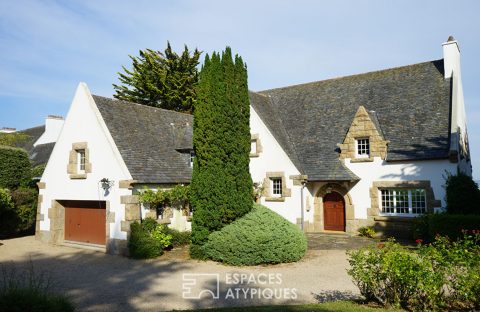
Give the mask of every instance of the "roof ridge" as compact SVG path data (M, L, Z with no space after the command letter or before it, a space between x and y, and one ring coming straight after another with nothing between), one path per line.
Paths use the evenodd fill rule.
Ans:
M194 116L191 114L170 110L153 106L151 106L134 102L107 97L94 94L92 94L93 97L97 97L102 98L108 100L112 102L119 103L123 105L128 104L133 104L146 109L154 109L163 111L171 113L180 114L188 116Z
M263 90L255 92L262 95L271 91L286 89L294 87L305 86L314 84L322 82L327 82L331 81L357 77L374 74L374 73L387 72L415 66L436 62L445 60L443 58L439 59L417 63L410 64L377 70L370 71L362 73L355 74L335 77L322 80L318 80L310 82L302 83L295 84L282 87L275 88Z

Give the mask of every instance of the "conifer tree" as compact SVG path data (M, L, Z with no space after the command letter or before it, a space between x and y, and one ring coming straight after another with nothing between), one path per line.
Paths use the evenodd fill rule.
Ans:
M201 53L196 49L191 55L186 45L183 52L180 56L172 50L169 42L167 42L167 47L164 52L156 51L149 49L139 51L139 57L129 56L132 61L132 69L130 70L123 66L124 73L118 73L121 85L112 84L116 93L114 97L118 99L161 108L183 112L191 113L193 103L195 96L195 89L198 79L197 65Z
M191 186L192 195L191 202L193 206L192 240L191 253L193 257L201 258L203 254L201 247L206 241L210 233L219 229L250 211L253 203L251 195L252 189L252 182L249 169L250 133L249 121L250 117L246 66L240 56L232 57L231 50L228 46L221 55L214 52L210 58L207 54L200 74L194 113L194 127L193 142L196 155Z

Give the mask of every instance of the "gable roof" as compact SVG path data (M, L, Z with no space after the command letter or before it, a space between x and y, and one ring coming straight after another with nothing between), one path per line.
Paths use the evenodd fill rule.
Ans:
M45 131L45 125L40 126L34 127L19 131L20 133L24 133L28 136L25 140L21 141L16 144L17 147L25 149L28 153L33 166L42 165L46 164L52 152L56 142L41 144L34 146L34 144L42 135Z
M308 175L309 180L357 180L358 178L339 161L337 144L342 143L359 106L363 105L370 113L386 140L390 141L388 148L387 161L395 161L441 159L448 157L449 143L449 131L451 96L451 79L444 80L443 59L416 64L356 75L269 90L259 92L256 96L250 95L252 105L282 147L302 173ZM269 97L268 101L259 97Z
M192 170L189 164L190 155L177 149L179 145L183 149L192 149L192 134L193 116L186 114L108 98L92 95L97 106L133 179L141 183L186 183L191 180Z

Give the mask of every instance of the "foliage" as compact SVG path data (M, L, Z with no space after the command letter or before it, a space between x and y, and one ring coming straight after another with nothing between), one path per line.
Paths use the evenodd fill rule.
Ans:
M171 245L172 235L166 233L164 225L158 224L153 218L147 218L141 222L143 223L133 222L130 227L130 236L128 242L129 253L132 258L139 259L154 258L162 255L165 248Z
M25 150L17 148L8 147L4 147L0 146L0 188L6 188L13 189L17 187L22 184L28 184L31 179L31 165L28 154Z
M250 116L247 80L247 69L241 57L237 55L233 59L231 50L228 46L221 55L214 52L211 58L207 55L200 74L194 113L194 128L193 139L195 155L191 187L192 194L191 201L194 211L192 225L192 245L190 251L192 257L203 258L201 246L207 241L209 234L220 229L250 211L252 207L252 190L253 186L249 170L250 136L249 118Z
M189 200L190 194L190 185L176 185L170 189L161 189L159 188L155 191L148 189L142 190L139 196L140 202L149 204L153 206L166 205L171 205L180 202L183 206L187 204Z
M459 171L456 175L447 174L445 186L446 192L447 212L455 214L480 214L480 190L477 183L473 180L471 176L465 174Z
M0 146L8 146L13 147L17 146L17 144L27 140L30 137L26 134L21 132L14 132L12 133L0 133Z
M258 202L256 201L259 200L263 194L265 188L264 187L262 182L255 182L254 184L253 182L252 197L254 202Z
M172 50L169 42L167 42L167 47L164 53L148 49L139 51L139 57L129 56L133 62L131 71L123 67L124 73L118 73L121 85L112 84L116 92L114 97L118 99L161 108L183 112L192 113L193 103L195 96L195 89L198 79L198 72L196 67L199 63L200 52L196 49L191 55L186 45L183 52L180 56Z
M38 165L32 168L31 173L31 175L33 178L40 177L42 176L46 166L46 164L41 164L43 165Z
M167 227L165 229L165 233L166 233L172 236L171 241L171 245L172 247L176 247L180 246L187 245L190 243L191 232L187 231L180 231Z
M203 251L207 257L213 260L222 262L233 265L245 265L268 264L291 262L297 261L303 257L306 251L307 245L305 235L298 227L271 210L261 205L254 205L252 211L241 218L226 226L219 231L212 233L203 247Z
M364 237L373 238L375 237L376 233L373 226L363 226L365 227L361 227L358 229L359 235Z
M37 274L31 265L26 273L22 274L17 273L16 269L14 268L8 270L2 266L2 278L0 282L0 311L17 311L19 312L28 311L40 312L45 311L60 312L75 311L74 307L71 301L63 295L53 293L51 290L52 284L51 278L44 273Z
M37 210L37 205L38 191L35 189L22 187L12 191L12 198L14 202L15 210L16 214L18 217L17 230L22 231L26 230L31 229L34 224Z
M480 288L480 231L470 234L464 231L464 237L457 241L451 241L445 237L438 236L433 244L423 246L421 240L417 241L419 245L417 249L413 251L401 246L393 240L380 244L376 247L369 246L349 252L349 260L351 267L348 271L363 296L369 301L375 301L387 306L400 306L406 309L418 311L458 308L467 310L480 308L480 299L477 295Z
M473 230L478 228L480 224L480 215L451 214L447 213L441 213L439 214L426 214L417 218L414 223L414 238L419 238L427 242L433 242L437 235L446 236L452 239L462 238L462 230Z
M17 218L14 209L14 203L11 197L10 191L8 189L4 189L0 188L0 238L7 236L14 231Z

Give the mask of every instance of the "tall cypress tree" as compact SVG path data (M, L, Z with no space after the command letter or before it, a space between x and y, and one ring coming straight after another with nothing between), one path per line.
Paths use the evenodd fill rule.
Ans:
M204 64L200 73L194 112L194 127L193 142L196 155L192 179L192 204L194 210L192 228L192 237L191 256L199 258L203 256L201 247L206 241L210 233L219 229L250 211L252 206L252 182L249 171L250 130L249 123L249 104L246 66L238 55L233 60L231 50L228 46L221 55L214 52L211 57L206 56Z

